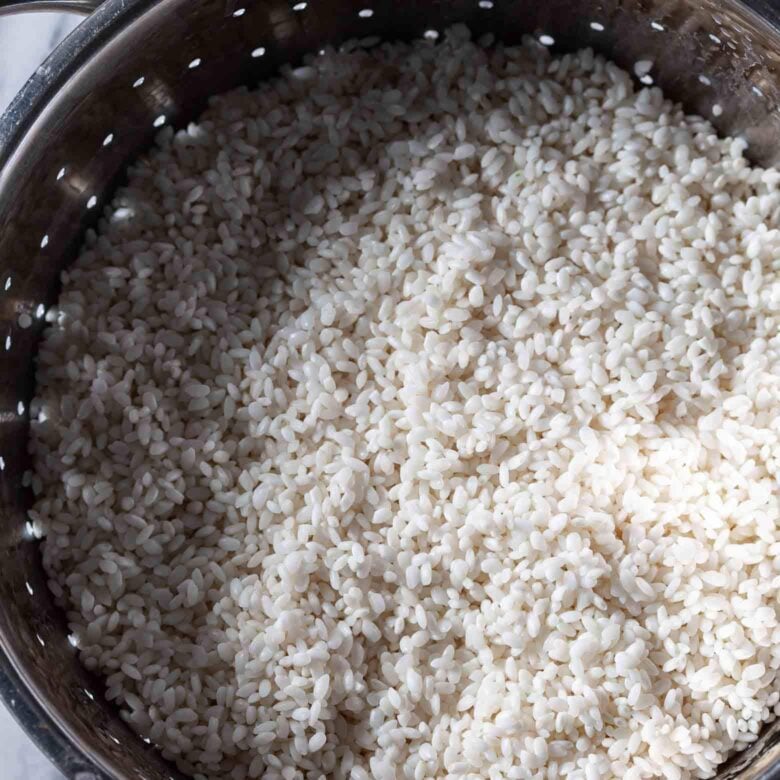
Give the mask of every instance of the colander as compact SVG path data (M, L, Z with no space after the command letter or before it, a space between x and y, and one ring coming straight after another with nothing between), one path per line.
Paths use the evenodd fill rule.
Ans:
M92 224L121 178L125 165L150 144L160 126L188 122L203 108L209 95L268 77L280 64L298 61L306 53L353 38L412 39L463 21L476 33L491 32L508 43L531 33L541 44L567 51L589 45L628 68L639 59L654 60L653 76L669 96L681 100L689 111L712 117L722 131L746 136L751 158L763 164L780 162L780 0L394 0L16 0L0 0L0 12L27 10L67 10L91 14L39 68L0 121L0 693L21 722L70 780L177 780L182 776L125 726L113 707L104 701L102 684L80 667L63 618L50 599L42 571L37 538L24 513L30 498L21 481L27 467L28 406L33 390L33 363L47 308L56 300L59 273L77 253L85 229ZM719 778L780 780L780 722L766 727L757 742L722 768Z

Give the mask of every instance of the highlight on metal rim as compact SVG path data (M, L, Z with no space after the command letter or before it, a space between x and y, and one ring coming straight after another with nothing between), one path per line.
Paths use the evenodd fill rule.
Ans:
M0 0L0 15L6 15L39 12L67 12L86 15L91 14L102 4L103 0Z

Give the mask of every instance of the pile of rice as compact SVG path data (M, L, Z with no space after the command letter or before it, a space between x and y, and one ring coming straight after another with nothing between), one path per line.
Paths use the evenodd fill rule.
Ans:
M780 709L776 671L780 665L780 502L780 173L748 165L743 140L719 139L708 121L690 115L589 50L554 58L534 40L516 48L482 47L456 27L440 40L325 53L252 92L241 90L215 98L197 124L163 131L69 271L41 350L32 445L35 458L33 523L44 533L43 559L85 665L106 677L107 693L131 725L197 778L339 779L560 778L579 780L710 777L730 751L745 748Z

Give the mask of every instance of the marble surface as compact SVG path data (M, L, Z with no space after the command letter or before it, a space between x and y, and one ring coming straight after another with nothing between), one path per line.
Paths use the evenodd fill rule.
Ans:
M0 16L0 112L4 109L28 78L45 58L49 51L77 25L80 20L77 16L52 13ZM29 739L4 707L0 703L0 779L5 780L64 780L61 774L54 768Z

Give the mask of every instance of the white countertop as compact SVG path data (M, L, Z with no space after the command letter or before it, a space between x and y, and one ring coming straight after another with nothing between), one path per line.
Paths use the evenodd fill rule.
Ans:
M0 110L4 109L29 76L44 59L47 54L79 21L79 17L52 13L0 16ZM0 777L4 780L63 780L62 776L48 761L28 738L4 707L0 703Z

